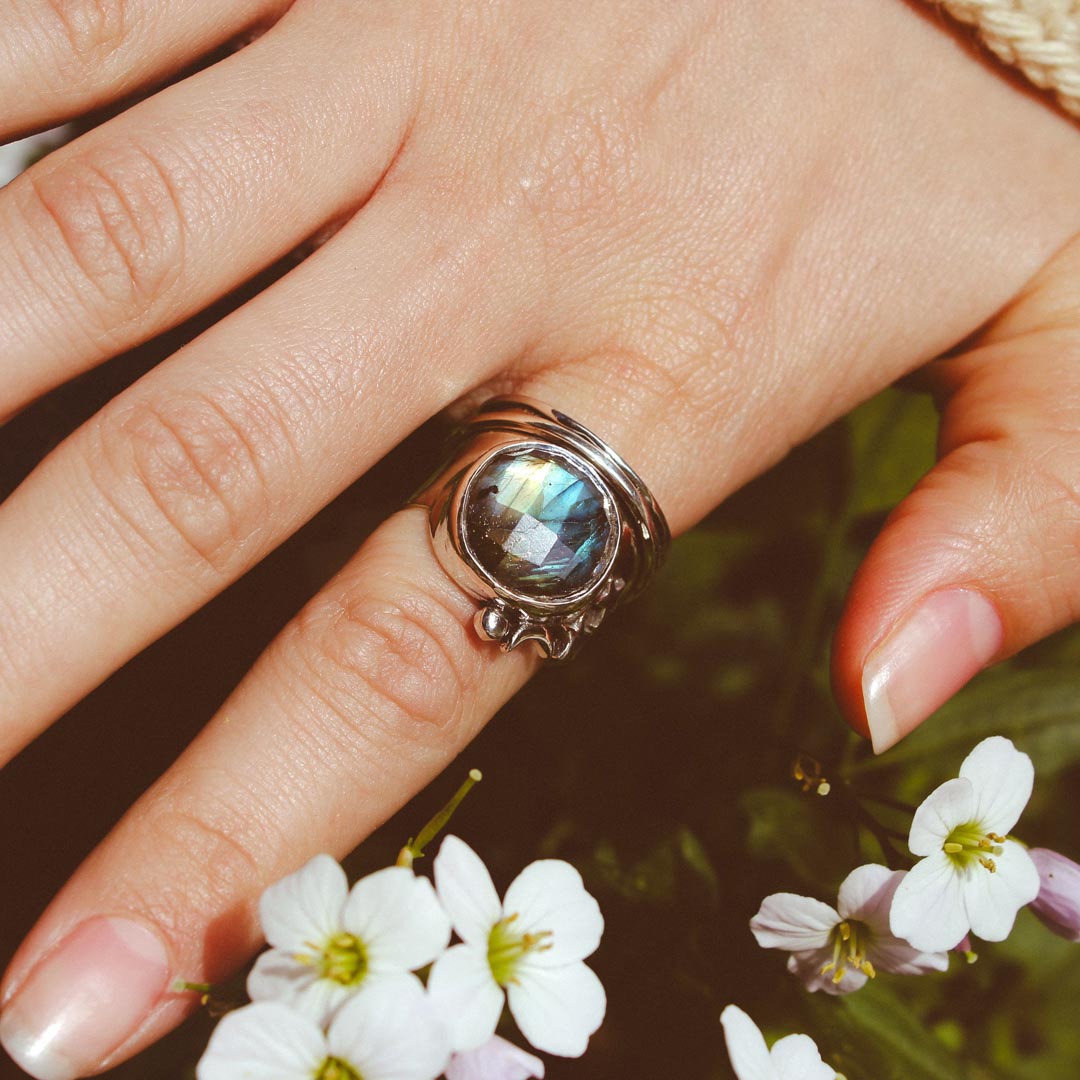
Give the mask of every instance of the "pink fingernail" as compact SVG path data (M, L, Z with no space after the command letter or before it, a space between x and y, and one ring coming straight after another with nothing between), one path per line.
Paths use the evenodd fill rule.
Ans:
M169 973L167 953L160 939L143 925L123 918L99 917L83 922L37 964L0 1016L0 1044L21 1068L38 1080L73 1080L93 1071L134 1032L166 989Z
M869 655L863 670L862 687L867 720L875 753L881 753L900 740L945 702L993 659L1002 645L1004 633L998 612L986 598L974 591L957 589L932 593Z

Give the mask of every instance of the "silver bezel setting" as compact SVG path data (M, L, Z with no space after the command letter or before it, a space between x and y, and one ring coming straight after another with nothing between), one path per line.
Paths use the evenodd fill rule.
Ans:
M670 536L666 520L642 480L608 445L582 425L562 413L527 399L490 399L459 429L457 449L450 461L411 501L427 510L435 556L456 585L482 603L474 622L481 639L498 642L506 652L533 641L545 656L558 660L571 655L582 638L595 630L611 607L641 590L665 555ZM602 498L602 510L611 526L601 558L581 588L557 597L538 596L510 585L488 570L470 547L464 517L477 477L495 458L531 454L564 463L587 478Z

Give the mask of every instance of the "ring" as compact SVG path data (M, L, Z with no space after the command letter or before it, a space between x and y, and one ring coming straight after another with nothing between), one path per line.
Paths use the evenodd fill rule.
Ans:
M570 657L583 637L596 629L609 609L640 592L665 557L671 532L657 503L637 473L598 436L562 412L527 398L492 398L454 432L448 461L409 503L427 508L434 551L443 569L464 591L482 603L474 621L479 636L509 651L526 642L535 642L548 659Z

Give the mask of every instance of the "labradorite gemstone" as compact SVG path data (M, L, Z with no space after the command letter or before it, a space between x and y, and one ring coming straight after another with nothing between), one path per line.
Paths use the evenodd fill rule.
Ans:
M494 456L474 478L463 517L465 539L474 557L493 579L521 594L547 600L573 595L588 584L604 558L614 524L608 518L601 492L585 472L567 461L545 456L539 449L525 452L508 451Z

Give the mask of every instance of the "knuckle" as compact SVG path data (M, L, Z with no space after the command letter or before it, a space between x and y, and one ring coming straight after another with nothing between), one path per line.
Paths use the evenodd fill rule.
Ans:
M480 678L475 650L470 647L462 620L434 597L403 584L395 599L359 592L334 601L318 600L297 620L293 645L315 683L316 693L331 707L333 723L344 725L346 738L359 737L378 746L413 742L425 746L443 739L451 740Z
M182 274L185 243L185 219L177 186L154 154L132 142L101 147L64 157L58 165L39 174L27 173L30 204L23 207L34 233L47 237L49 262L61 261L62 276L71 279L83 305L107 331L141 314L166 299Z
M269 815L245 800L243 812L220 799L205 799L197 809L180 805L160 806L144 817L142 843L155 853L156 864L167 867L173 886L162 889L160 879L150 877L144 905L150 918L173 937L184 940L192 931L197 932L207 913L216 911L237 897L252 894L263 882L267 853L282 851L282 838L272 834Z
M159 556L191 561L200 572L208 568L214 576L230 577L237 561L258 539L273 501L266 472L273 457L289 452L281 422L268 408L234 397L221 402L207 395L189 393L158 399L146 396L105 411L97 423L94 456L108 467L103 471L112 481L105 494L125 519L149 523L144 527Z
M694 355L672 356L639 333L630 332L566 362L560 369L564 372L576 372L589 394L603 398L603 410L620 417L626 426L642 433L653 432L666 438L671 430L698 430L704 425L715 425L717 416L726 416L732 408L717 387L726 376Z
M583 232L594 235L619 228L620 214L639 187L642 170L641 131L624 110L600 94L598 98L565 102L548 111L539 130L528 131L528 141L505 160L512 164L512 172L504 178L527 215L536 222L548 244L574 246Z
M88 82L95 81L100 75L102 65L128 40L133 28L129 0L48 0L48 7L52 14L57 37L62 50L60 68L66 77Z

